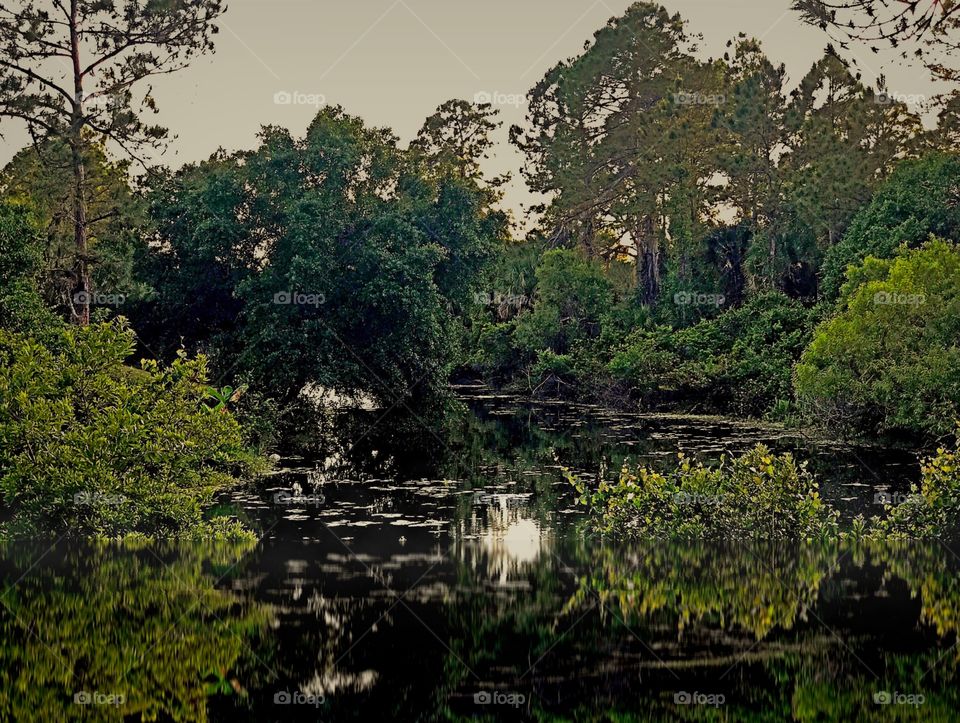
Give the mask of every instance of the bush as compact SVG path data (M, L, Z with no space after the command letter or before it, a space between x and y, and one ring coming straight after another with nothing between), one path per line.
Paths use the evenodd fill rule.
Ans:
M207 530L202 511L215 492L234 481L234 476L251 471L258 461L244 450L240 426L226 409L214 410L203 402L207 394L205 358L187 359L183 354L167 368L146 360L138 370L123 363L134 351L134 336L123 320L80 328L62 328L47 345L21 334L0 331L0 489L7 532L15 536L61 533L115 537L137 532L161 538ZM229 537L238 532L237 526L218 521L213 525L218 537Z
M590 508L594 527L603 533L621 536L681 539L730 538L807 540L835 538L838 534L837 513L820 499L817 484L803 465L798 465L791 455L774 455L762 445L739 457L723 459L717 467L708 467L680 456L680 467L667 475L641 467L634 472L625 465L616 482L601 481L596 490L590 490L583 482L567 475L580 493L580 503Z
M613 357L606 368L613 379L645 397L655 392L666 393L675 397L710 401L715 408L743 415L761 416L767 413L778 403L791 397L791 370L809 339L811 312L782 294L768 293L753 298L744 306L677 332L663 326L651 331L635 331Z
M914 486L911 495L900 504L888 507L887 518L875 520L874 537L889 539L930 539L944 537L955 537L960 530L960 436L954 450L939 449L935 456L924 461L921 468L922 475L919 487Z
M938 437L949 433L960 416L960 324L960 250L953 243L933 239L917 251L904 249L895 260L868 259L852 271L841 295L841 312L816 328L813 340L796 368L795 388L803 410L817 423L847 434L871 433L915 437Z
M573 250L551 250L544 254L536 271L537 282L534 309L519 316L514 334L514 343L520 358L533 361L538 353L547 350L560 354L569 353L574 346L583 341L596 338L600 333L602 317L613 304L614 291L611 281L607 279L600 264Z

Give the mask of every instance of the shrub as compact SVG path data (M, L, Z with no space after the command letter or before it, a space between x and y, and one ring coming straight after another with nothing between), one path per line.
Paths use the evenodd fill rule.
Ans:
M852 269L841 298L841 312L819 325L796 370L795 389L805 413L818 423L840 432L939 437L950 432L960 415L960 258L960 249L944 240L932 240L916 251L904 249L895 260L867 259L862 266Z
M590 507L594 527L604 533L620 536L684 539L729 538L811 540L835 538L838 534L837 513L821 500L816 482L803 465L798 465L790 454L774 455L762 445L739 457L722 459L718 466L709 467L680 455L680 465L675 471L665 474L641 467L634 471L625 465L616 482L601 481L596 490L568 475L580 494L580 503Z
M936 455L924 461L921 468L922 475L919 487L914 486L911 493L903 503L887 507L887 518L875 520L874 537L890 539L926 539L956 536L960 529L960 436L958 436L958 444L953 450L939 449Z
M588 259L578 252L570 250L552 250L544 254L536 272L537 284L533 310L525 312L517 317L513 340L519 358L525 363L533 362L540 352L547 350L560 354L568 354L576 344L599 336L602 318L613 303L613 284L605 276L599 263Z
M206 405L206 359L181 356L167 367L145 360L139 369L123 365L134 349L134 336L123 320L80 328L62 328L48 345L17 333L0 332L0 481L7 531L14 536L54 533L116 537L135 532L164 538L206 529L202 510L216 492L256 465L256 459L245 451L240 427L227 409L214 410ZM220 520L214 526L218 537L233 536L237 528Z
M753 298L746 305L679 331L659 326L656 330L635 332L613 357L607 368L613 379L644 396L656 391L672 393L678 397L709 401L718 409L744 415L762 416L780 401L791 398L791 370L809 339L811 311L780 293L768 293Z
M531 369L531 381L536 384L538 388L551 383L558 388L562 384L569 384L573 379L575 375L572 356L564 354L556 354L548 349L541 352L536 362Z

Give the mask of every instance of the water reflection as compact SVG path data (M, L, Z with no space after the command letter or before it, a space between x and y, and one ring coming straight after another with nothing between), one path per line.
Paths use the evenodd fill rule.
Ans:
M678 449L707 457L765 442L796 451L805 442L766 428L716 420L638 417L584 407L524 404L503 396L474 392L467 408L430 420L396 420L369 412L341 413L327 420L340 435L290 456L285 469L220 501L259 529L264 539L253 549L201 546L112 546L0 548L5 593L0 611L0 720L215 720L243 721L438 720L956 720L960 582L957 558L945 546L613 544L589 536L559 466L581 471L616 469L626 456L660 465L672 464ZM901 484L907 456L873 454L869 469L858 461L861 451L814 445L797 452L820 466L824 494L847 503L847 514L867 504L878 486ZM75 691L123 694L120 706L83 705L72 702Z
M268 672L244 657L249 645L266 630L270 620L269 609L225 588L222 584L238 573L244 556L252 547L222 544L56 546L52 549L17 544L0 548L4 592L0 609L0 721L157 719L206 720L208 699L215 696L240 699L263 682Z

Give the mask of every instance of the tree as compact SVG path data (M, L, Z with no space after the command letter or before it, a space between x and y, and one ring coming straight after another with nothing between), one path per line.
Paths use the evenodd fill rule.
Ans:
M834 299L839 294L848 267L860 265L867 256L885 259L892 258L903 244L911 248L919 247L933 234L945 238L960 238L960 156L934 153L920 159L904 161L878 190L868 204L857 213L842 240L828 251L823 264L822 291L827 298Z
M457 321L452 309L469 307L483 268L506 235L506 216L490 207L491 195L473 179L465 179L454 164L439 161L428 168L419 154L399 149L396 137L387 130L372 128L338 108L324 108L299 140L281 128L264 128L257 150L229 155L223 154L159 180L149 196L151 215L158 228L149 278L158 295L134 318L149 344L160 343L167 356L181 345L210 352L217 370L233 369L255 388L283 403L293 403L306 386L313 384L345 394L365 393L389 406L432 395L447 379ZM157 328L166 335L157 340L150 335Z
M73 216L74 202L71 155L68 144L52 139L41 146L29 146L20 151L0 173L0 192L14 202L30 208L45 236L41 289L48 305L64 312L71 308L71 297L74 291L73 271L77 266ZM147 293L134 277L134 256L142 237L142 226L145 219L141 203L129 186L129 162L112 162L100 144L90 143L84 156L88 232L87 241L92 290L113 298L132 298Z
M919 58L939 77L952 81L960 79L960 70L944 65L945 58L960 49L960 5L953 0L794 0L793 9L799 11L804 21L828 31L844 48L852 41L869 44L873 53L879 53L878 45L887 44L899 50L904 59Z
M89 323L90 276L87 161L91 141L110 141L141 162L140 152L162 146L168 132L141 119L141 110L157 111L148 88L138 108L134 101L134 88L147 78L183 69L194 55L213 51L214 20L223 12L223 0L51 0L44 2L0 2L0 116L24 120L35 143L62 142L69 148L73 188L73 219L75 254L71 318L79 324Z
M820 325L796 369L795 386L798 398L812 418L822 425L846 432L910 435L917 438L942 436L952 432L960 415L960 296L960 251L952 242L934 239L916 250L906 250L890 261L870 257L850 272L841 293L839 314Z
M494 144L491 134L503 124L495 119L499 112L488 103L473 104L457 99L445 102L424 123L416 138L411 144L411 150L421 155L428 161L444 167L453 168L463 179L482 181L481 161L487 158ZM494 188L508 181L508 176L490 180Z
M789 109L790 145L791 153L783 160L790 187L788 195L801 228L810 228L817 246L825 249L837 242L853 215L869 198L875 185L890 173L896 162L912 152L911 141L919 137L922 128L919 118L900 103L879 102L877 91L864 86L832 48L828 47L824 55L811 69L794 92Z
M762 51L758 41L740 36L735 43L734 56L730 58L732 87L723 109L722 122L731 134L730 147L721 159L721 167L728 180L723 191L723 199L738 210L742 225L753 235L753 245L763 252L763 260L759 265L760 285L772 287L777 276L778 242L783 230L783 175L778 166L779 159L788 150L786 117L787 101L785 92L786 72L784 65L774 66ZM737 276L742 276L743 270L739 266L733 270Z
M581 245L589 255L612 258L622 254L634 257L641 298L647 305L659 298L666 243L670 237L689 240L697 235L696 227L702 219L720 138L713 120L722 91L722 68L698 63L690 54L696 47L687 36L681 18L650 2L639 2L597 32L593 43L577 58L558 64L529 92L530 108L526 128L513 127L510 138L528 156L524 173L532 190L552 196L544 221L555 241ZM689 244L677 243L681 263Z

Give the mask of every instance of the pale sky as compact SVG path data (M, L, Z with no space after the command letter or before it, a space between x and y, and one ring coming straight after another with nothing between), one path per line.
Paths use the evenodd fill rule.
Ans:
M291 0L230 0L216 41L217 53L197 60L187 69L156 80L153 94L161 110L157 120L178 135L161 161L174 167L206 158L220 146L230 151L253 148L260 125L275 123L301 135L316 112L315 102L339 104L371 125L391 127L404 143L413 138L426 116L451 97L473 100L480 93L491 94L504 122L495 158L486 166L491 173L514 172L514 181L507 190L505 205L517 211L532 200L519 175L520 155L507 143L507 129L524 118L523 96L553 63L575 55L610 17L622 14L632 0ZM761 39L767 54L775 63L786 63L791 88L820 56L829 39L822 31L802 24L787 0L662 0L670 12L680 12L692 32L703 34L702 55L717 57L724 52L726 42L740 31ZM886 72L889 89L897 94L931 96L934 90L926 70L888 64L862 47L846 55L858 59L866 82L873 84L877 73ZM5 163L28 140L19 122L3 120L0 163ZM295 95L295 103L275 103L277 93Z

